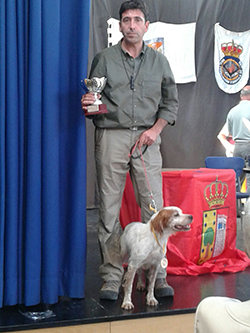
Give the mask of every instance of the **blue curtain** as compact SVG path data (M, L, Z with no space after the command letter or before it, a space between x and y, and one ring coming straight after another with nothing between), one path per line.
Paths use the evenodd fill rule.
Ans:
M58 302L58 296L84 298L84 286L86 258L86 172L85 119L80 107L81 88L79 82L87 76L87 66L90 0L37 0L33 1L1 0L0 7L0 306L17 304L34 305L42 302L51 304Z

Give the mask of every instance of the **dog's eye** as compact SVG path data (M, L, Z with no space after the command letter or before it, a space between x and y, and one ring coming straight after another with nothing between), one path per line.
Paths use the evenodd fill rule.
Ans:
M176 212L175 214L174 212L174 217L178 217L179 215L180 214Z

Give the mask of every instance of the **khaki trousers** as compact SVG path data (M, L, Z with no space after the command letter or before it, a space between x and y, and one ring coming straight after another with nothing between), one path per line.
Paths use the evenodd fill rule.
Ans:
M95 133L95 153L97 173L97 178L100 195L100 202L98 232L98 238L100 247L102 262L99 272L104 281L113 280L121 281L123 274L123 270L122 261L120 255L120 238L122 231L119 220L120 209L127 172L130 172L137 202L141 209L141 216L142 222L147 222L153 213L149 208L151 201L150 193L142 161L140 158L134 159L129 156L130 150L140 136L143 130L118 129L104 129L96 128ZM162 191L162 178L161 174L162 164L162 159L160 151L160 146L161 140L159 136L155 143L148 148L143 156L147 175L151 190L158 209L163 206ZM166 270L161 270L158 277L166 277ZM136 149L135 154L139 155L139 150Z

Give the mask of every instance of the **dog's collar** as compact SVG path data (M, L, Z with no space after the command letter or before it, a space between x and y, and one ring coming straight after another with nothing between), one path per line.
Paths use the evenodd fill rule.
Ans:
M161 246L161 244L160 244L155 232L155 231L152 225L151 224L151 229L153 233L155 239L157 243L162 250L162 253L165 254L165 247L166 245Z
M163 256L165 255L165 249L167 244L163 244L163 246L161 246L157 237L155 233L155 231L152 225L151 224L151 229L153 233L154 237L157 242L157 243L162 250ZM167 267L168 263L167 259L164 257L161 261L161 266L164 270Z

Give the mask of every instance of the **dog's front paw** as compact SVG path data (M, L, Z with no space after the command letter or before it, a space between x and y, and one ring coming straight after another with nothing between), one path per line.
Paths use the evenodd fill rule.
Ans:
M134 307L133 303L128 301L126 302L124 301L121 306L121 308L125 309L126 310L130 310L134 308Z
M158 301L153 297L147 297L147 302L146 302L148 306L157 306L158 305Z

